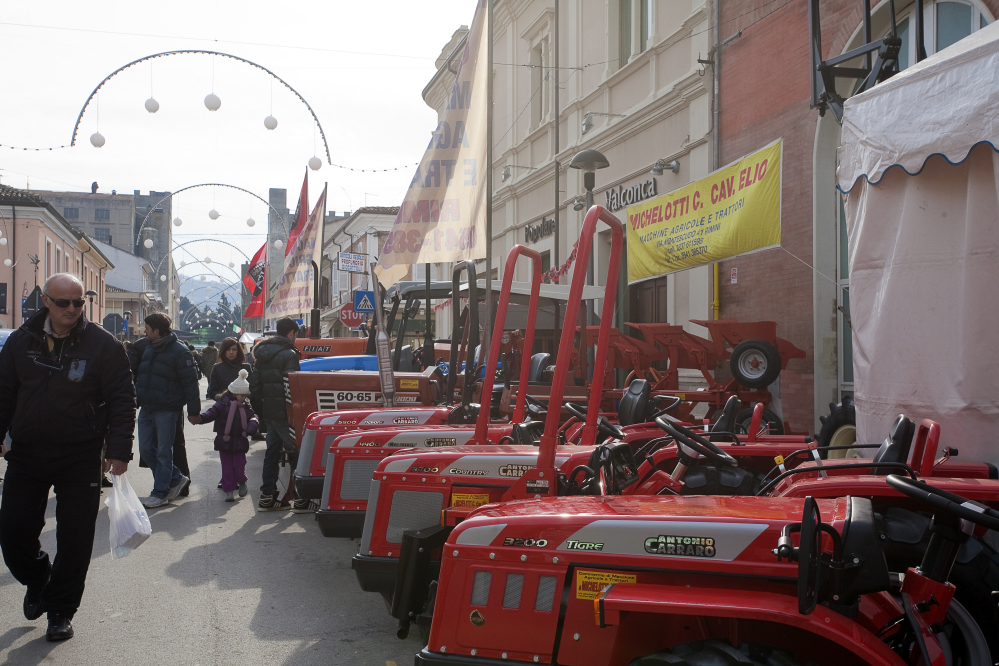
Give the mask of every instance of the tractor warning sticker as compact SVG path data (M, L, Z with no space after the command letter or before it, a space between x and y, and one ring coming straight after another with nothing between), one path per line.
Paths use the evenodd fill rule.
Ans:
M608 585L633 583L637 583L637 575L631 574L622 574L593 571L578 570L576 578L576 599L591 600L596 599L604 588Z
M400 379L399 386L402 389L419 389L419 380L415 379Z
M484 505L489 503L489 495L486 493L481 494L475 493L453 493L451 497L451 507L465 507L472 508Z

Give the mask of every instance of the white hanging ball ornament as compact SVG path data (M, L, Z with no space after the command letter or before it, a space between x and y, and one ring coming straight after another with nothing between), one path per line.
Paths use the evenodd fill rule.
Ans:
M105 143L105 138L99 132L95 132L90 138L90 142L94 147L98 148L102 147Z
M167 280L167 276L165 275L161 275L160 277L160 281L163 282L164 282Z
M173 221L174 226L178 227L182 225L182 223L183 223L181 218L177 217Z
M4 237L5 238L0 238L0 245L4 245L3 246L7 245L8 241L8 239Z
M146 239L143 243L144 247L148 249L153 247L154 243L152 239Z
M212 259L209 257L205 257L204 262L206 264L210 264L212 263Z
M212 209L209 213L209 217L213 220L217 220L219 216L219 214L216 209Z
M211 285L210 287L209 285L207 288L208 291L211 291L212 289Z
M173 295L177 292L176 291L175 289L171 289L170 292L171 295Z
M248 227L252 227L257 223L252 218L248 218L246 222L246 223Z
M279 239L274 241L273 245L276 249L280 249L283 248L284 244L285 243L281 240Z
M235 264L234 262L230 261L228 265L230 268L234 268Z
M308 164L309 168L316 171L320 169L322 165L322 161L318 157L314 156L309 159Z
M151 97L145 101L144 105L146 110L150 113L156 113L159 109L159 103L155 99Z
M200 276L202 281L206 281L207 279L207 277L203 275L201 276Z
M180 267L182 267L182 268L186 266L186 262L185 261L181 261L180 263Z
M12 261L9 258L4 260L4 265L8 267L12 265Z
M277 119L270 115L264 119L264 124L265 128L269 130L273 130L277 127L278 123Z
M213 93L211 93L205 97L204 102L207 109L211 111L217 111L221 105L221 101L219 97Z

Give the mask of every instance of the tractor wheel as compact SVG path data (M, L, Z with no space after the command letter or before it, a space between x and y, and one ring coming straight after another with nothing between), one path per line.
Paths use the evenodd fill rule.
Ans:
M818 447L835 446L845 446L856 442L856 418L853 397L845 396L840 404L830 403L830 414L820 417L822 428L816 439ZM825 451L820 452L821 457L831 459L856 458L861 455L861 449L841 449L843 450Z
M735 648L726 642L718 640L705 640L677 645L671 650L664 650L632 660L628 666L724 666L735 665L774 666L797 666L798 662L787 652L759 644L744 644L739 648Z
M730 369L733 376L740 384L749 388L763 388L768 386L776 380L781 371L781 360L778 350L771 344L762 340L755 339L745 341L736 346L731 355L730 362Z
M771 410L764 408L762 412L761 429L764 424L769 424L769 434L776 435L781 435L785 434L784 425L776 414ZM747 408L739 412L736 417L736 432L739 434L748 434L752 419L753 413L753 408Z

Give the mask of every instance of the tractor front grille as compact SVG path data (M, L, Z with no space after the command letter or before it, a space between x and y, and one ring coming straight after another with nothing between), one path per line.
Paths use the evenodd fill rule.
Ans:
M407 529L422 529L440 524L440 518L444 502L444 495L439 492L417 491L406 491L400 490L393 493L391 507L385 539L389 543L401 543L403 531ZM371 480L371 473L367 479Z
M473 581L473 587L471 597L470 604L474 606L486 606L488 603L491 580L491 572L485 571L477 571Z
M344 462L339 495L342 500L364 500L368 497L374 472L380 460L348 460Z
M555 595L557 584L556 577L552 576L540 576L539 578L535 604L535 610L541 612L549 612L553 609Z

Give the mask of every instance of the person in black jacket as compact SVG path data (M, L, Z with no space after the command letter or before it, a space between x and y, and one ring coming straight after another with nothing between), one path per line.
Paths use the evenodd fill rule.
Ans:
M178 410L176 433L173 445L173 463L189 480L191 476L186 450L186 441L184 427L183 409ZM133 381L138 381L138 373L142 355L150 341L144 337L126 345ZM190 479L179 494L180 498L189 496L191 482ZM149 467L144 465L140 455L140 467Z
M280 501L277 486L281 450L294 454L295 448L287 417L284 378L287 373L299 370L299 355L295 342L299 328L297 323L291 318L281 318L276 323L276 335L266 338L257 344L255 351L256 363L249 381L251 398L260 401L260 417L266 424L266 450L263 467L261 493L258 509L264 511L290 508L289 503Z
M238 376L239 370L246 369L249 374L252 370L251 366L245 361L244 352L238 341L233 338L225 338L218 349L218 359L208 371L209 377L209 382L207 394L209 399L217 401L230 385Z
M99 510L102 449L107 448L102 470L117 475L125 474L131 456L135 415L135 396L125 352L114 336L84 317L84 285L75 275L55 274L44 283L41 296L45 305L9 337L0 354L0 441L9 432L12 442L0 506L0 544L5 562L15 579L27 587L23 605L24 616L31 621L48 612L48 640L63 640L73 637L72 619L81 602L94 542L95 524ZM55 487L57 557L50 563L49 555L40 549L39 537L44 525L48 494Z
M194 358L171 330L171 319L163 313L154 313L145 318L145 334L149 342L142 353L136 383L136 392L140 409L138 420L139 448L142 459L150 468L154 477L154 485L149 497L142 503L148 508L156 508L175 500L190 480L173 462L173 445L183 408L186 404L189 415L200 415L200 403L197 371Z

